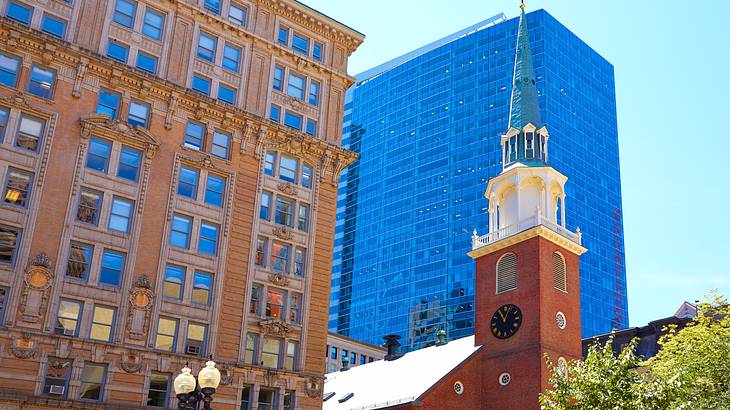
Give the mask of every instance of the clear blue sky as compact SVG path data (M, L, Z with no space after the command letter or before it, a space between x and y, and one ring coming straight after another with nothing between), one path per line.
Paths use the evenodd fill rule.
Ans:
M630 317L631 325L639 325L673 314L682 301L700 299L713 287L730 298L730 125L730 1L632 0L593 1L563 0L527 0L527 10L545 9L615 66ZM351 58L350 73L355 74L501 12L512 18L519 13L516 0L463 0L449 1L427 0L302 0L308 5L366 34L366 41Z

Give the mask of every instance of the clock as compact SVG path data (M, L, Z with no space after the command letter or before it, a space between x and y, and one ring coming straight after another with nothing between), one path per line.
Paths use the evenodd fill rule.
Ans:
M492 318L491 323L491 331L494 336L499 339L506 339L514 335L520 327L522 323L522 312L515 304L506 304L497 309Z

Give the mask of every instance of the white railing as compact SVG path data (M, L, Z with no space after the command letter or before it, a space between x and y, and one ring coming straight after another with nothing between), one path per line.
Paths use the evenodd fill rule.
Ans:
M537 226L542 225L578 244L581 244L581 233L579 228L576 232L572 232L543 216L538 211L535 214L514 224L499 229L479 237L475 229L472 236L472 248L473 250L524 231Z

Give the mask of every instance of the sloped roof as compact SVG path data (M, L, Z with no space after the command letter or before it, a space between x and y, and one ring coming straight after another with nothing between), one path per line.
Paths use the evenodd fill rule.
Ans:
M470 336L450 342L441 346L433 346L408 353L394 361L378 361L354 367L347 371L327 374L324 389L325 398L330 393L336 393L324 403L323 410L354 410L377 409L414 401L446 375L478 350L481 346L474 346L474 337ZM350 393L354 393L353 397L341 403L338 400Z

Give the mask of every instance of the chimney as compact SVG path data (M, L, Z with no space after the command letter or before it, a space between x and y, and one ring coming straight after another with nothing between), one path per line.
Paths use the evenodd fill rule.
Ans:
M401 337L398 335L388 335L383 337L385 341L383 346L387 348L387 354L383 360L390 361L396 360L404 355L399 350L401 345L398 341Z
M342 366L340 370L341 371L345 371L349 370L349 358L347 357L343 357L342 360Z

